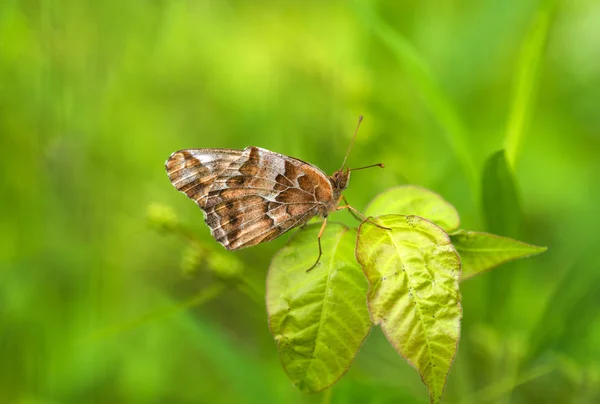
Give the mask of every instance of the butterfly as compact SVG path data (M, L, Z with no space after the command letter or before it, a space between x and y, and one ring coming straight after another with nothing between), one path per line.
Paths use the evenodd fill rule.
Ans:
M375 166L384 167L380 164L352 169L345 168L345 164L362 120L360 116L352 141L341 168L329 176L317 167L301 160L258 147L250 146L242 150L213 148L184 149L174 152L165 163L166 171L173 186L194 201L202 210L213 237L228 250L238 250L272 240L292 229L303 225L316 215L324 219L318 235L319 254L315 263L309 270L316 266L322 254L320 239L324 231L329 213L339 210L348 209L364 218L356 209L347 204L340 206L343 191L347 188L351 171Z

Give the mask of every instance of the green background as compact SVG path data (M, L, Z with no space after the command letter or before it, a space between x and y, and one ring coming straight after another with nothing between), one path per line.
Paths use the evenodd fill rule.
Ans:
M376 194L406 182L433 189L457 207L465 229L492 230L482 214L482 179L486 160L507 144L507 134L514 129L520 145L512 160L521 209L508 209L504 231L526 242L550 247L543 255L506 265L461 284L464 314L462 339L443 400L469 403L600 402L600 240L598 207L600 196L600 4L595 0L561 1L547 14L548 3L532 1L274 1L211 0L131 1L3 0L0 9L0 401L10 403L348 403L427 402L428 395L416 372L393 351L378 328L373 330L348 373L329 392L306 396L291 385L280 365L264 307L264 282L270 259L289 237L230 254L245 267L244 278L255 292L246 293L202 269L192 272L182 261L187 242L171 234L157 231L147 217L149 205L170 206L209 251L225 252L211 237L198 207L171 187L162 164L173 150L195 147L241 148L256 145L311 162L329 173L339 168L360 113L366 116L348 163L351 167L383 162L387 167L354 173L346 196L361 211ZM334 213L332 220L357 225L347 212ZM483 188L504 194L502 182L491 181ZM502 209L502 197L488 199L487 209Z

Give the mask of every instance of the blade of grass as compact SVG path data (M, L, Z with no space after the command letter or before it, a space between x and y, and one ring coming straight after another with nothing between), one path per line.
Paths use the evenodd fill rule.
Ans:
M499 399L505 395L508 394L518 387L529 382L553 372L558 366L554 363L549 363L536 366L518 377L513 378L512 375L493 383L473 394L462 399L460 403L475 402L481 403L484 402L491 402Z
M541 61L547 40L549 28L551 24L555 4L554 0L541 1L539 7L522 46L516 70L511 110L509 116L504 145L509 166L514 170L518 159L527 127L532 111L534 99L540 74Z
M430 111L444 131L447 139L464 170L474 198L477 194L478 184L476 167L468 146L467 131L464 125L449 99L437 82L429 67L409 41L382 20L376 13L370 5L363 1L358 0L354 2L356 13L366 26L372 30L384 43L392 49L398 60L419 90L423 99Z
M579 344L584 337L585 332L581 331L588 328L589 323L595 315L594 311L586 310L597 298L600 293L600 258L597 254L597 245L596 240L591 240L584 251L573 258L573 262L569 264L557 262L553 265L565 268L553 273L554 284L553 289L545 299L546 303L537 320L532 326L530 333L530 348L525 359L531 361L549 351L560 351L568 354L571 349ZM587 276L580 276L586 272Z

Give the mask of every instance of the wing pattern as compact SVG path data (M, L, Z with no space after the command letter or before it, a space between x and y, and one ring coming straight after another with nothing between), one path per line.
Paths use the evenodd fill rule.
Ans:
M196 202L204 212L206 221L214 238L229 250L236 250L274 239L289 230L305 223L315 215L326 215L330 208L333 195L332 185L327 176L319 169L305 162L257 147L248 147L243 150L219 149L189 149L174 153L166 163L167 172L174 186Z

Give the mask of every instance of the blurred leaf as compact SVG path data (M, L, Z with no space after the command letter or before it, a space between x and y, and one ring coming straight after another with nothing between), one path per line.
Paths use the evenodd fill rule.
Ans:
M364 275L355 259L356 230L351 230L340 224L329 223L321 239L323 254L317 266L307 273L318 254L317 237L319 226L308 226L298 231L286 246L272 260L267 279L267 307L271 332L276 340L283 367L294 384L305 392L316 392L327 388L342 376L350 366L358 350L371 328L371 324L365 301L367 286Z
M185 275L190 275L197 271L204 263L213 272L223 279L232 278L237 278L243 273L244 265L236 256L224 251L216 251L205 246L203 242L191 231L180 222L179 222L175 213L170 206L155 203L149 206L147 214L148 220L151 226L158 231L163 233L176 235L181 237L188 243L188 247L184 251L181 263L182 270Z
M205 257L207 264L211 270L219 276L225 279L228 278L234 278L238 277L243 273L244 267L243 263L234 255L228 252L213 251Z
M509 118L505 140L505 147L509 166L514 169L518 158L532 108L533 103L539 77L540 66L556 1L540 1L540 6L522 45L520 56L518 61L514 85L512 106Z
M506 262L539 254L547 250L547 247L536 246L528 244L509 238L482 232L460 230L450 235L453 244L460 256L462 268L461 275L461 281L469 278Z
M427 189L417 186L407 185L390 189L380 194L373 199L367 207L365 214L367 216L379 216L389 214L414 215L423 217L435 223L448 233L459 228L460 220L458 213L454 207L439 195Z
M482 209L487 231L491 233L514 238L518 238L520 233L521 219L519 199L513 177L513 173L507 164L504 150L500 150L489 157L485 164L482 179ZM505 320L498 315L497 307L503 307L510 298L507 292L496 285L509 285L513 280L513 274L508 271L493 271L488 277L486 295L494 304L485 306L487 319L491 322L496 322L499 327Z
M197 242L195 243L190 243L183 253L181 264L182 271L185 276L190 276L204 267L208 269L220 278L224 280L240 278L244 271L244 264L240 259L231 253L211 250Z
M189 245L184 250L182 254L181 263L181 267L183 276L187 277L191 277L199 271L201 267L202 261L203 251L194 245Z
M368 303L373 323L380 325L388 339L399 353L418 370L423 381L429 389L431 402L440 402L449 371L455 356L460 335L460 322L462 315L458 282L460 275L460 263L458 255L446 233L436 225L418 216L386 215L377 218L378 223L393 230L382 229L366 221L360 226L357 244L357 259L363 267L369 281Z
M150 225L158 231L165 232L171 232L175 230L180 224L176 214L170 206L157 203L154 203L148 206L147 213L147 218Z
M520 207L516 188L512 173L507 165L504 151L502 150L493 154L487 161L484 168L482 190L482 199L483 211L487 226L488 231L505 236L518 237L520 222Z

